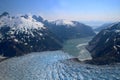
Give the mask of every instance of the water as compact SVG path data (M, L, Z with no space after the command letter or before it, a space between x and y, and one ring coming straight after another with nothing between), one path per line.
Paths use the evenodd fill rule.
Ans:
M68 60L72 58L70 55L61 51L47 51L49 52L36 53L32 53L21 57L17 57L6 60L0 63L0 80L120 80L120 64L115 65L111 65L99 66L86 64L80 63L74 60Z
M88 59L92 59L90 54L86 49L85 47L88 43L93 37L87 37L85 38L73 39L69 40L64 43L63 50L73 56L77 57L82 61Z

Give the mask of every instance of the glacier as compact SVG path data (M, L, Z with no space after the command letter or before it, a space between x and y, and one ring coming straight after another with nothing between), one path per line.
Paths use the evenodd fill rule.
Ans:
M100 66L87 64L81 63L74 59L73 59L74 57L62 51L49 51L45 52L38 52L25 55L20 57L16 57L9 59L6 60L1 62L0 65L0 80L119 80L120 78L120 64L112 65L104 65Z

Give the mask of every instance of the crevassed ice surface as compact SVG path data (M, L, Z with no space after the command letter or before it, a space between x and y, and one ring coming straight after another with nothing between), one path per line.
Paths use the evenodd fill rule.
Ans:
M80 63L74 60L68 60L73 57L68 55L68 54L61 51L51 51L53 52L47 51L49 52L33 53L20 57L12 58L4 61L0 63L0 80L120 80L120 64L114 65L98 66L86 64Z

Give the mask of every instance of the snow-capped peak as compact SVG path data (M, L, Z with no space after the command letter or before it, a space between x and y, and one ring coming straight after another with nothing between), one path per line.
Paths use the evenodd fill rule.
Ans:
M63 19L59 20L53 21L54 24L59 25L64 25L75 26L75 25L72 21L68 20L64 20Z
M0 18L4 16L8 16L10 14L7 12L5 12L1 14L0 17Z
M8 26L9 27L22 30L23 29L34 29L45 28L43 24L41 22L37 22L36 20L31 17L33 16L28 16L28 18L25 18L20 16L14 17L9 17L11 16L7 17L9 16L5 16L1 18L0 19L0 27Z

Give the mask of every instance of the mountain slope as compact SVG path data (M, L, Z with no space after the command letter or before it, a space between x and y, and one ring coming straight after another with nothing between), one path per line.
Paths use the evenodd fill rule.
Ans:
M50 21L52 22L46 21L44 22L45 26L47 26L48 29L52 31L50 32L52 32L57 35L60 39L65 40L76 38L86 37L95 35L95 34L92 29L93 28L91 28L88 26L83 24L76 21L61 20L57 20L55 21Z
M93 58L93 60L94 60L99 63L99 62L104 64L105 62L105 64L108 63L108 64L111 63L116 62L120 62L120 22L118 23L117 23L110 27L101 31L99 34L94 37L92 41L90 41L88 46L87 47L88 50L90 51Z
M6 15L1 14L3 15L0 18L0 54L7 57L17 56L25 54L29 52L36 52L50 50L54 50L61 49L62 47L62 43L58 40L56 36L54 36L46 27L45 28L43 23L39 22L32 18L32 16L26 16L28 15L24 16L12 17L8 14Z

